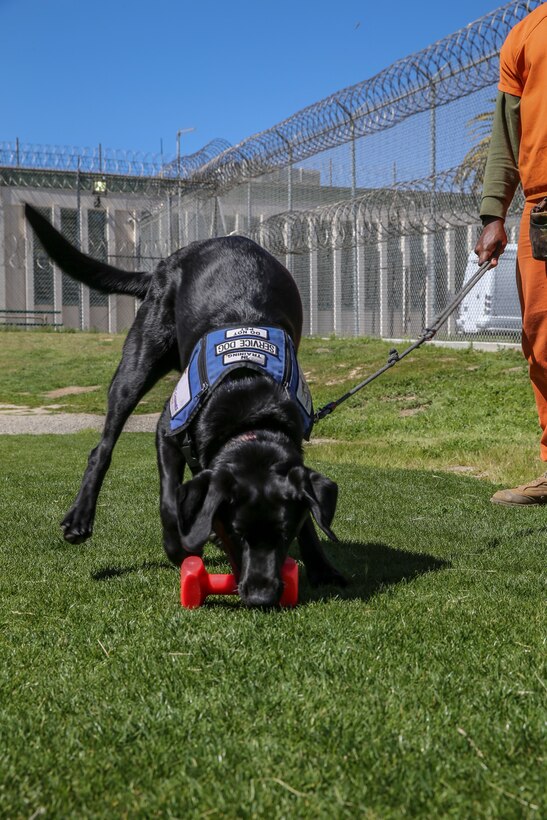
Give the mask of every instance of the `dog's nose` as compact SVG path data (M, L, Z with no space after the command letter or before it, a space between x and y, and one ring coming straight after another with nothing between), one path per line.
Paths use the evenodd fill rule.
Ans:
M256 578L254 579L248 579L239 584L239 593L242 601L247 607L270 608L278 605L281 597L283 586L282 582L266 578Z

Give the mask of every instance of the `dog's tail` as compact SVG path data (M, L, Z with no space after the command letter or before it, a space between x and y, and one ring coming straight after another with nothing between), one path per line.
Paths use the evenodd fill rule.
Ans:
M132 272L117 268L94 259L78 250L57 231L46 218L30 205L25 204L25 216L48 254L59 267L67 274L73 278L95 289L106 293L127 294L142 298L146 295L152 278L152 274L139 272Z

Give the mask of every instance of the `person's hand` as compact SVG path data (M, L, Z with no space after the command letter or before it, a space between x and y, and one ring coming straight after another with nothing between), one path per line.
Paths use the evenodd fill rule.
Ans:
M478 257L478 264L480 265L489 260L492 262L492 267L497 266L499 257L504 251L508 241L504 225L504 220L501 218L494 218L485 225L480 235L475 248L475 252Z

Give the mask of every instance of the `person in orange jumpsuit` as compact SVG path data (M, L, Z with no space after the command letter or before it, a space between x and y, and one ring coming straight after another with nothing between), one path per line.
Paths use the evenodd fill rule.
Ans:
M513 28L503 44L500 55L500 82L484 179L480 213L483 229L475 248L480 264L491 258L495 265L508 242L503 221L520 180L525 196L525 205L520 225L517 258L517 281L522 313L522 348L529 365L529 372L542 431L540 454L542 460L547 462L547 261L533 258L529 233L530 212L547 194L547 3L543 3ZM515 488L497 491L491 499L494 503L513 506L532 505L547 503L547 472L540 477Z

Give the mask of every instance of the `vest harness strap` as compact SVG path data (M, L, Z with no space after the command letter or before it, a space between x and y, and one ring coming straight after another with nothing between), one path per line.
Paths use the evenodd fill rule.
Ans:
M184 432L216 388L229 373L236 369L247 368L269 375L273 380L284 388L290 398L296 402L302 421L305 440L309 439L314 421L312 400L309 388L297 360L295 348L290 336L281 328L269 326L230 326L209 332L200 339L192 351L188 365L179 380L170 400L170 430L166 435L174 435Z

